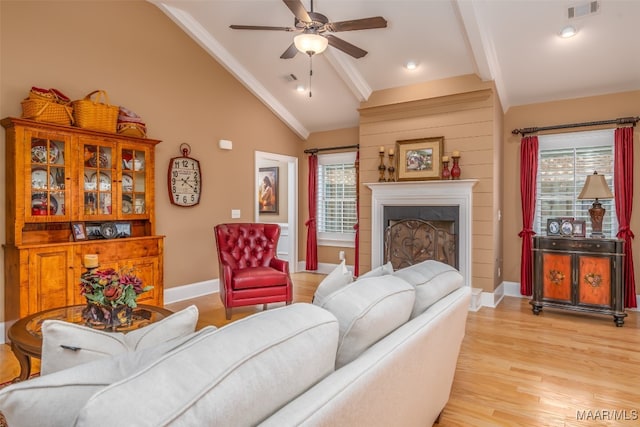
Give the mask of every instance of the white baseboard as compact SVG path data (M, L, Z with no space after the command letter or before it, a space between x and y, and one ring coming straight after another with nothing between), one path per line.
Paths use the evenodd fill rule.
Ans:
M164 304L169 304L190 299L212 294L218 292L220 283L218 279L212 279L206 281L164 289Z
M299 261L297 265L297 272L307 272L323 274L329 274L340 264L322 263L318 263L318 269L313 271L309 270L306 270L306 261ZM353 274L354 270L354 267L350 265L346 265L347 269Z

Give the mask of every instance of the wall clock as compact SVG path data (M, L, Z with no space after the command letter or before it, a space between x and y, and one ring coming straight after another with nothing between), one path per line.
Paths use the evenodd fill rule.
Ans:
M190 151L190 147L187 143L180 144L181 157L172 158L169 163L168 174L168 186L169 196L171 203L177 206L186 207L197 205L200 199L202 184L202 180L199 161L193 158L189 157Z

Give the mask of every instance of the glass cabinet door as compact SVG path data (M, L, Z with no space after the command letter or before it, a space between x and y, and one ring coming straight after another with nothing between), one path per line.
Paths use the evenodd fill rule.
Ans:
M131 215L138 216L146 216L148 211L147 202L147 187L146 183L147 175L147 165L148 157L146 149L134 148L125 147L121 148L121 157L122 169L120 198L121 202L120 211L123 217Z
M27 197L26 216L29 221L45 221L68 220L68 198L69 190L66 185L69 166L67 160L68 142L59 136L51 137L45 134L34 133L29 136L30 146L27 163L27 184L26 188L31 190L25 192Z
M114 179L115 172L114 167L114 146L107 144L101 144L97 142L85 141L82 145L82 170L83 190L81 198L82 207L80 213L84 220L103 219L109 219L113 212L113 195L114 189L112 183Z

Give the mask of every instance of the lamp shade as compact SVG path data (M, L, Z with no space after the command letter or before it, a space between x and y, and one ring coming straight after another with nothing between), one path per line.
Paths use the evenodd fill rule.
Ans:
M606 182L604 175L598 175L596 171L594 174L587 177L583 188L581 192L578 197L578 199L611 199L614 197L611 191Z
M300 52L305 53L311 56L312 55L321 53L327 48L328 44L328 39L320 35L314 33L306 32L294 37L294 43L296 47Z

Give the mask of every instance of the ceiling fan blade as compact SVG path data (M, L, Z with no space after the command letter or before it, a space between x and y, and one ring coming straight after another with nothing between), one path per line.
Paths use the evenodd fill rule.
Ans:
M280 57L282 59L290 59L294 57L297 53L298 51L294 43L292 43L289 47Z
M352 20L328 23L326 26L327 30L334 32L350 31L367 29L382 28L387 28L387 21L382 17L378 16L374 17Z
M353 45L341 39L330 34L323 35L328 39L330 45L350 55L355 58L360 58L365 56L368 52Z
M312 20L308 13L304 7L300 0L283 0L286 5L292 12L298 20L305 22L311 22Z
M289 32L298 31L296 28L288 27L261 26L245 25L230 25L230 28L234 29L249 30L264 30L281 31L285 31Z

